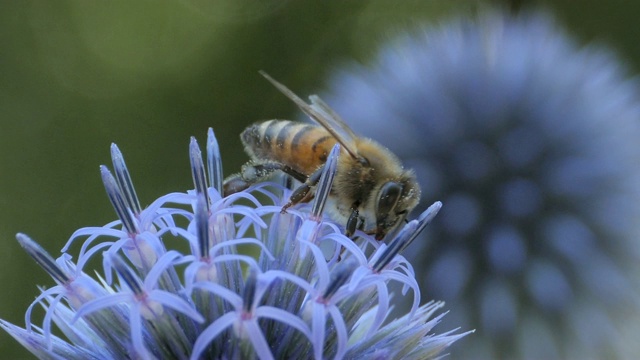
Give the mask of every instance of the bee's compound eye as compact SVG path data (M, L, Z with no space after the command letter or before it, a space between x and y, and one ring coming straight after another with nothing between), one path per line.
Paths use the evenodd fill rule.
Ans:
M377 219L378 223L383 222L394 209L398 202L402 193L403 187L400 183L390 181L386 183L381 187L376 205L376 209Z

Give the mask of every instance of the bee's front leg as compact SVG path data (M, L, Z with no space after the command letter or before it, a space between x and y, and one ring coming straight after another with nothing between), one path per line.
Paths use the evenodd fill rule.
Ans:
M345 236L351 238L352 236L355 232L359 218L359 212L358 208L360 205L360 201L355 201L351 206L351 213L347 221L347 223L345 227ZM363 224L362 222L361 225Z
M289 202L282 207L281 213L286 213L286 210L290 207L301 202L307 202L312 199L314 195L311 191L312 186L315 186L319 181L323 171L325 165L322 165L309 176L303 184L296 188L290 197Z
M226 196L245 190L252 184L243 179L240 173L239 173L228 176L223 183L223 195Z
M306 176L286 165L276 162L248 162L242 166L240 173L235 174L228 177L224 180L223 189L225 196L245 190L251 185L269 178L275 171L281 171L302 182L308 179Z

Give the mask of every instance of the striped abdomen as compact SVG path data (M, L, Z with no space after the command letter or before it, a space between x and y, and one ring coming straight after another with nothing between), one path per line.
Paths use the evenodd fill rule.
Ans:
M256 161L265 160L278 162L290 166L295 170L304 174L310 174L326 161L327 155L337 141L325 129L320 126L285 120L271 120L251 125L242 132L241 139L248 154Z

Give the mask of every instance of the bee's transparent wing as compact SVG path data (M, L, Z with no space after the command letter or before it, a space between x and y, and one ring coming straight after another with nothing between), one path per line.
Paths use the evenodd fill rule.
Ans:
M355 134L342 118L326 103L317 95L312 95L308 97L311 101L311 107L315 109L319 112L325 115L325 118L328 124L328 126L342 132L345 138L353 142L357 136Z
M304 113L317 122L331 134L354 159L359 157L355 143L356 136L352 131L336 113L325 103L318 97L314 95L310 97L312 104L308 104L284 85L271 78L265 71L259 72L286 96L292 100Z

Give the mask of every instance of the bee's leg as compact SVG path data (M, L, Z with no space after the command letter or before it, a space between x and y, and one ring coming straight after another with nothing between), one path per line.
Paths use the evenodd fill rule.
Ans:
M286 165L275 162L265 162L261 163L253 162L248 162L242 166L240 173L232 175L225 179L223 187L224 193L225 196L247 189L250 185L263 180L271 176L276 171L281 171L302 182L308 179L306 176Z
M305 182L307 180L307 176L295 170L289 166L280 163L274 162L265 162L267 163L251 164L252 165L246 164L243 170L249 172L249 167L251 166L260 179L263 179L269 176L275 171L281 171L301 182Z
M364 231L365 221L365 220L362 216L360 219L361 221L359 225L358 226L358 230L363 231Z
M345 235L350 238L352 237L355 232L359 218L359 212L358 208L361 202L357 201L351 205L351 211L352 211L347 221L347 223L345 227ZM362 221L361 226L364 225Z
M360 205L360 201L357 201L352 204L350 208L352 212L351 213L347 221L345 228L345 236L349 238L354 241L358 238L353 236L357 227L358 230L363 230L364 226L364 220L359 216L359 212L358 208ZM338 259L341 260L343 255L346 248L341 245L340 253ZM358 220L361 220L359 224L358 225Z
M320 179L325 165L322 165L309 176L303 184L296 188L290 197L289 202L282 207L281 213L285 213L288 208L298 203L303 202L308 202L313 198L314 194L309 191L311 191L311 187L316 185Z
M248 188L251 184L243 179L240 173L239 173L228 176L223 183L223 191L224 197L244 190Z

